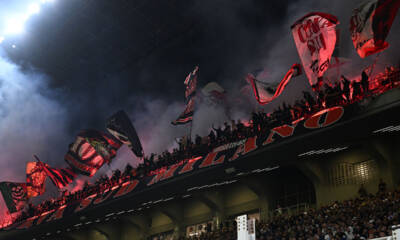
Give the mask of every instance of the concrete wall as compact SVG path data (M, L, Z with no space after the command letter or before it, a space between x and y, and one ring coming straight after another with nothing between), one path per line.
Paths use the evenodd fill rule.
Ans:
M372 169L370 169L373 174L368 179L364 178L364 187L368 193L377 194L380 178L386 183L388 189L394 189L399 185L400 181L399 175L400 167L399 161L400 151L399 147L400 143L398 136L378 136L359 143L348 150L334 154L318 156L313 158L305 159L296 165L299 169L313 181L316 193L317 206L321 206L329 204L335 201L339 201L357 197L362 182L360 179L360 172L357 173L357 166L364 162L368 162L368 165L372 165ZM353 182L341 184L333 184L329 173L340 164L354 165L355 174Z

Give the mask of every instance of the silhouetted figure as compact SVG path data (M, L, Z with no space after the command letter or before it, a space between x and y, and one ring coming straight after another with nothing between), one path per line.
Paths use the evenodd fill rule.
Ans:
M343 75L341 77L341 81L343 85L343 86L342 90L345 97L347 101L350 101L350 86L351 82Z
M366 72L365 69L363 72L362 70L361 79L361 83L364 95L368 93L369 91L369 77Z
M197 146L201 145L201 143L202 139L200 135L196 134L195 139L195 143Z
M362 185L361 183L360 189L359 187L358 193L361 198L364 198L368 196L366 195L368 195L366 190L363 183Z
M213 125L212 127L215 132L216 132L217 138L218 140L222 138L223 134L223 132L221 128L220 127L216 128L215 129Z
M361 97L362 93L362 86L360 82L354 81L352 82L353 94L353 99L359 99Z
M316 103L314 98L309 92L303 91L303 95L305 100L309 105L310 106L314 106Z
M378 186L378 194L384 194L386 191L386 183L382 180L384 179L380 178Z
M210 144L213 145L214 145L216 141L216 137L214 132L215 131L211 130L208 136L209 138Z

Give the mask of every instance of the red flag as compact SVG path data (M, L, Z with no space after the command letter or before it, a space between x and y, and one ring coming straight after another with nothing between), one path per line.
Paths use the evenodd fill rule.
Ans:
M280 83L276 86L276 84L267 83L259 81L252 74L248 74L246 79L251 85L253 89L253 91L257 101L262 105L266 104L270 102L279 96L283 91L292 78L301 75L302 73L300 64L294 64L289 70L284 77Z
M197 65L194 70L187 76L184 82L185 86L186 86L185 93L186 107L183 113L180 114L178 118L174 121L171 122L171 124L176 125L180 125L188 123L192 121L193 119L194 110L195 106L196 91L197 83L198 71L199 69Z
M340 23L335 16L329 14L317 12L313 12L308 14L297 21L292 26L292 32L297 49L305 71L311 85L315 85L317 82L319 77L322 77L329 66L330 60L335 48L337 36L336 26Z
M193 119L195 103L194 101L195 97L191 97L193 98L190 98L183 113L180 114L178 118L174 121L170 122L174 125L182 125L191 122Z
M226 96L226 92L224 88L221 87L218 83L214 82L210 82L210 83L203 87L201 91L204 98L209 105L215 104L220 102L224 100Z
M44 164L44 169L47 175L51 180L58 188L62 188L66 186L73 181L76 176L76 173L70 168L62 168L56 169L58 168L53 168L46 164Z
M115 138L112 138L105 135L103 136L111 146L115 146L116 149L119 148L118 145L120 142L127 145L133 152L137 157L143 157L144 153L142 145L139 137L131 121L128 116L125 112L121 110L111 116L107 121L106 128Z
M25 207L28 200L27 195L27 188L26 183L3 182L2 182L0 182L0 191L2 194L4 200L10 213L13 213L21 210Z
M65 159L70 166L74 171L88 176L92 176L106 163L110 163L115 156L117 151L122 144L122 143L112 136L95 130L85 130L79 133L75 141L71 146L65 157Z
M400 5L400 0L370 0L365 2L357 8L353 10L353 15L350 22L350 30L352 37L353 43L360 57L364 58L375 53L385 50L389 45L385 40L389 32Z
M26 166L27 188L27 197L29 198L38 196L44 193L45 191L45 187L46 173L41 162L28 162Z
M199 69L197 65L194 70L191 72L189 74L186 78L184 82L185 86L186 86L185 95L186 100L188 100L191 95L195 94L197 85L198 69Z

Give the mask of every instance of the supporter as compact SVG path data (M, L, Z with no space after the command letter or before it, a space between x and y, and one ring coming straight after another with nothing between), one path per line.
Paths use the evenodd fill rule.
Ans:
M369 77L366 72L365 69L363 72L362 70L361 79L361 83L363 91L364 95L365 94L369 93L369 80L368 82Z
M273 240L278 239L310 239L323 240L327 239L338 240L351 240L368 239L389 236L391 235L391 226L398 224L400 217L398 210L400 207L400 191L386 192L381 195L369 195L364 198L358 198L341 202L336 202L328 206L323 207L317 210L311 209L308 212L290 216L286 214L280 214L272 218L267 222L263 221L256 221L256 240L269 239ZM236 230L234 225L225 225L214 231L197 237L185 238L188 240L202 239L203 240L220 239L229 240L236 240Z
M202 137L200 135L196 134L195 139L195 144L198 146L200 146L202 141Z
M360 198L364 198L368 195L366 190L363 183L362 185L361 183L360 189L359 187L358 193L360 197Z
M343 85L342 90L342 91L345 96L346 99L349 103L350 99L350 86L351 82L343 75L341 77L342 87Z
M351 85L353 90L352 97L353 99L357 99L357 100L361 98L362 96L362 86L360 82L354 81L353 81Z
M378 186L378 194L384 194L386 191L386 183L382 180L384 179L380 178Z
M186 161L196 156L203 156L216 147L256 135L261 136L273 128L285 124L290 124L295 120L309 116L325 107L330 107L339 104L348 104L366 97L368 93L376 94L385 89L390 89L399 79L399 69L391 67L386 69L384 74L373 79L374 83L379 83L378 88L369 86L371 80L363 70L360 82L351 82L342 75L341 79L342 89L338 83L333 86L326 84L322 90L323 81L320 77L317 84L313 87L317 95L316 99L308 92L303 92L303 99L296 101L292 107L285 102L274 111L267 113L261 111L253 112L249 124L243 124L239 119L236 123L233 119L230 126L226 121L223 128L213 126L207 137L203 138L199 135L196 135L193 143L190 137L184 136L177 142L179 146L171 151L165 151L158 155L152 154L143 158L143 162L135 168L127 164L125 171L115 170L110 178L102 176L92 184L87 183L82 190L71 193L64 193L56 200L52 199L35 206L31 205L19 216L18 222L30 216L38 215L45 211L57 208L63 204L78 201L92 194L101 193L124 182L134 178L138 179L164 171L168 167L174 164L182 164ZM306 232L302 233L301 237L324 236L331 239L338 231L343 239L346 234L348 240L353 235L354 239L367 238L369 234L368 229L350 224L351 231L343 226L335 226L335 231L329 232L333 227L316 229L308 228ZM378 229L371 234L379 235L388 231L387 222L399 219L397 215L391 214L392 219L380 219L386 223L380 224L387 229ZM378 195L386 196L386 184L380 179ZM378 201L370 199L362 185L359 191L360 197L369 201ZM366 206L372 202L350 202L344 204ZM274 234L265 236L266 240L285 229L275 229ZM268 225L264 230L268 233L273 225ZM320 216L316 214L314 222L320 221ZM336 98L337 94L344 95L344 98ZM351 90L353 86L353 96L350 100ZM322 209L320 213L326 213L326 209ZM358 221L353 219L347 220L351 222ZM355 212L356 218L360 216ZM308 221L308 217L302 218ZM285 218L283 213L280 217ZM385 86L384 81L388 81ZM226 234L218 233L222 236Z

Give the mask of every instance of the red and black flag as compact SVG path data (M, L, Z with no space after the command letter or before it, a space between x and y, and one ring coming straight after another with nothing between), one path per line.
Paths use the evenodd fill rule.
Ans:
M65 168L53 168L46 164L44 164L44 169L46 173L46 174L51 180L58 188L62 188L66 186L74 180L76 176L76 173L70 168L69 167Z
M144 154L141 142L136 131L129 118L125 112L121 110L116 113L109 118L106 125L107 130L118 140L115 140L111 138L107 138L111 145L117 146L115 145L118 144L113 141L119 141L129 146L134 153L138 157L143 157Z
M194 70L187 76L184 82L185 86L186 86L185 93L185 99L188 101L194 94L195 96L197 84L198 72L199 69L197 65Z
M3 182L0 182L0 191L2 194L3 198L10 213L18 212L19 211L24 208L26 204L28 199L27 194L27 188L26 183Z
M255 96L258 103L262 105L266 104L270 102L279 96L293 77L296 77L302 74L302 72L300 64L294 64L289 70L284 77L279 83L272 83L262 82L256 79L253 74L248 74L246 79L251 85Z
M47 175L42 162L28 162L26 166L26 177L27 193L27 197L29 198L38 196L44 193L45 191L45 183L46 177Z
M353 10L353 15L350 22L350 30L354 47L356 48L357 52L361 58L364 58L375 53L385 50L389 45L385 40L390 30L395 17L400 6L400 0L368 0L362 4L357 8Z
M202 94L206 100L209 105L214 105L223 102L226 98L226 93L225 89L221 87L218 83L214 82L210 82L205 86L201 89Z
M170 122L174 125L180 125L188 123L192 121L193 119L194 110L195 104L196 92L198 73L199 69L197 65L194 70L187 76L184 82L185 86L186 86L185 93L186 107L183 113L180 114L178 118L174 121Z
M184 111L176 120L171 123L174 125L182 125L190 122L193 120L194 108L195 104L194 103L194 97L192 97L188 102Z
M65 160L70 166L74 172L89 176L93 176L105 163L110 163L111 161L116 155L117 150L121 147L122 143L111 135L100 132L96 130L85 130L79 133L74 143L71 144L69 150L65 156Z
M319 78L323 76L328 67L337 42L338 34L336 27L339 23L339 22L335 16L326 13L316 12L312 12L298 20L291 26L293 36L305 73L309 80L311 86L317 84Z

